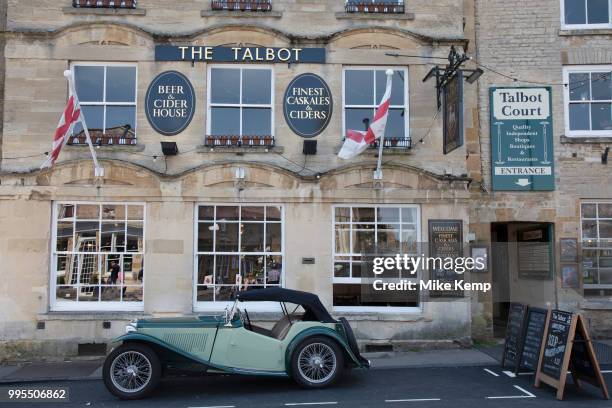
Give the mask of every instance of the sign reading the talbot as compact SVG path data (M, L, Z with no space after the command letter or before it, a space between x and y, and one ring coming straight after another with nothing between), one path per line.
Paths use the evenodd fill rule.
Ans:
M554 163L551 91L550 87L527 88L491 88L490 92L491 106L491 123L492 173L493 189L499 191L554 191Z
M298 135L305 138L311 138L317 136L326 128L330 121L333 109L333 102L331 92L325 81L320 77L311 73L307 73L297 76L289 85L284 96L284 113L285 119L290 128Z
M235 62L246 63L251 62L274 63L325 63L325 48L290 48L268 47L236 47L214 46L187 46L157 45L155 48L155 61L195 61L218 62Z
M168 136L172 136L180 133L188 126L192 119L195 111L195 103L196 99L193 87L188 79L181 73L174 71L167 71L157 76L151 83L147 91L146 98L146 115L149 122L154 129L161 134Z

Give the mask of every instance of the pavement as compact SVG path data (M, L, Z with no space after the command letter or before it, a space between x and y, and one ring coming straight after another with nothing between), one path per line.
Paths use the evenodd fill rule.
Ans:
M395 353L363 353L364 357L370 360L372 369L454 367L482 366L494 365L499 362L489 354L474 348L461 348L457 349L429 350L422 351ZM102 378L101 369L104 361L103 357L93 359L90 357L85 359L76 358L71 360L50 362L29 362L0 366L0 383L14 383L52 381L98 380Z

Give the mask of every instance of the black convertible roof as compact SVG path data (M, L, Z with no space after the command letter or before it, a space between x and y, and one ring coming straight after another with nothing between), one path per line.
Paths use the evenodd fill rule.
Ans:
M276 287L273 288L257 289L239 292L236 297L240 301L264 301L285 302L298 304L303 307L307 314L311 314L315 320L325 323L336 323L336 320L332 318L321 302L317 295L311 293Z

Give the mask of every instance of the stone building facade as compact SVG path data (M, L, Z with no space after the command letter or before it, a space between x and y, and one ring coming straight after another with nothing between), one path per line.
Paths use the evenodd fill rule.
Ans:
M577 290L563 290L558 261L551 266L554 278L536 282L519 279L513 255L503 264L493 265L483 278L499 284L503 291L435 302L419 299L384 305L359 300L360 255L367 244L383 242L409 252L428 239L430 220L461 220L461 240L487 246L493 256L518 250L515 239L523 229L554 228L548 239L575 238L581 242L581 204L604 203L612 197L609 173L598 158L606 143L602 137L565 137L565 105L561 85L553 90L556 189L552 192L494 193L490 181L489 87L521 84L487 70L478 82L464 87L464 146L446 155L442 151L442 120L437 111L434 83L421 81L436 62L444 64L451 45L464 50L482 65L511 76L546 84L563 83L564 65L606 64L608 31L561 30L558 0L515 7L500 1L407 1L402 13L373 13L365 7L351 8L342 1L273 0L270 11L215 10L216 1L190 0L171 7L161 0L140 0L134 8L73 7L72 1L9 0L3 58L5 81L0 166L0 356L7 359L33 355L78 354L80 344L103 343L122 332L127 321L140 316L171 316L223 310L237 287L283 286L317 293L334 314L348 316L362 345L391 344L398 349L426 344L446 345L495 335L494 326L503 321L508 299L583 309L597 322L606 317L606 288L591 286L594 297L584 301L584 284ZM328 84L333 101L333 114L326 128L317 137L316 155L303 155L304 139L293 133L284 116L284 94L291 81L302 73L314 73ZM146 95L150 82L167 70L181 72L193 85L196 104L191 124L175 137L158 134L146 117ZM161 61L154 51L159 45L324 49L326 62L273 62ZM377 151L373 148L350 162L337 158L345 130L360 125L362 115L370 117L381 93L385 69L395 70L388 138L383 155L383 180L373 180ZM69 92L62 72L72 70L105 177L97 177L78 128L53 169L39 169ZM179 155L164 155L159 142L176 142ZM261 320L273 319L274 311L264 308L256 315ZM465 68L478 68L472 60Z

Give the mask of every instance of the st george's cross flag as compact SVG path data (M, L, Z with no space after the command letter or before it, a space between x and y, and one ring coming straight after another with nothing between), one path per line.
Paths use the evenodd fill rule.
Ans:
M99 165L97 159L85 121L79 102L74 85L72 73L70 70L66 70L63 75L68 79L69 87L69 96L67 104L61 116L53 137L52 148L48 158L41 166L41 168L52 167L57 160L62 148L67 141L71 134L75 124L79 122L82 124L95 166L96 174L103 175L103 170Z
M393 70L386 70L387 79L385 92L367 131L347 130L345 141L338 155L341 158L346 160L354 158L368 148L369 145L384 135L387 122L392 86Z

